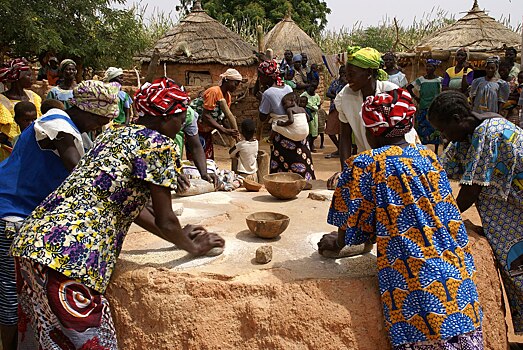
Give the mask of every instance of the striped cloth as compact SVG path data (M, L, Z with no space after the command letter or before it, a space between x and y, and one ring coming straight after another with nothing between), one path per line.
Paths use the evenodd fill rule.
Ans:
M9 326L16 325L18 321L17 312L18 303L17 301L16 280L15 275L14 258L8 254L13 239L7 238L5 233L6 225L10 223L0 219L0 325Z

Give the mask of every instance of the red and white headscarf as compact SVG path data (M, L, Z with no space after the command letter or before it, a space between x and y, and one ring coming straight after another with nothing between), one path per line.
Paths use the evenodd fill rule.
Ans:
M28 71L30 70L30 66L28 61L24 58L18 58L10 61L3 65L0 69L0 82L4 83L7 82L15 82L20 78L21 72Z
M261 62L258 68L258 70L260 73L265 75L275 80L276 85L279 86L283 86L284 84L280 76L280 71L279 71L277 62L274 60L266 60L262 62Z
M137 111L140 117L146 115L153 116L166 116L182 112L187 110L190 100L190 99L187 93L171 79L165 77L156 80L152 83L145 83L135 95L135 103Z
M413 119L416 109L411 96L405 89L397 89L384 93L380 93L375 96L369 96L364 103L362 109L362 116L365 127L370 129L373 135L377 136L392 137L397 137L405 135L412 129L413 123Z

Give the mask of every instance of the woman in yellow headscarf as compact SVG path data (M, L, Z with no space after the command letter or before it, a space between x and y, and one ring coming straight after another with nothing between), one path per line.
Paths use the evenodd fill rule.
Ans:
M381 53L375 49L368 47L364 48L354 47L349 47L346 68L346 79L348 84L340 91L335 99L335 104L338 111L341 126L340 131L340 141L339 145L340 153L340 159L342 170L346 159L352 155L352 144L355 144L358 152L360 152L371 149L366 137L365 128L360 115L361 108L364 101L368 96L373 96L383 92L387 92L398 88L398 86L388 81L388 76L386 72L380 68L383 62ZM409 142L415 142L416 136L414 129L405 136Z

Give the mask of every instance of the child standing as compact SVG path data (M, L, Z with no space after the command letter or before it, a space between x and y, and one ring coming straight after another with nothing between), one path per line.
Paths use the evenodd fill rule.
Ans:
M238 174L249 180L258 181L257 174L257 164L258 142L254 136L256 129L254 121L250 119L245 119L241 124L241 133L244 139L245 140L240 141L228 151L231 158L238 158L238 166L237 168Z
M33 122L37 119L37 113L36 106L32 102L26 101L21 101L15 105L14 110L14 119L20 129L20 132L22 132ZM18 135L13 138L13 148L16 143L20 135Z
M295 71L293 70L287 70L284 75L284 79L283 80L284 84L290 86L293 90L296 89L296 84L293 80L295 75Z
M440 60L428 59L426 63L426 74L417 78L414 82L408 85L407 89L411 95L418 104L418 112L416 118L416 130L421 138L422 144L435 144L435 152L437 155L439 146L442 142L440 134L427 120L427 113L430 105L434 99L441 91L443 78L435 75L435 71L441 62ZM419 97L413 92L415 86L419 91Z
M316 92L318 85L318 81L312 81L306 91L301 94L301 97L306 97L308 102L306 108L310 112L311 118L309 122L309 145L311 152L317 152L314 146L314 142L318 135L318 112L321 102L321 98Z

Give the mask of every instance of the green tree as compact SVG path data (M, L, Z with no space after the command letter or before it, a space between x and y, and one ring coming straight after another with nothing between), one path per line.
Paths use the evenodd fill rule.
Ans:
M123 5L124 0L49 0L45 1L37 0L0 0L0 54L8 54L12 56L24 56L30 58L37 57L40 53L50 51L61 57L69 57L77 60L80 65L85 67L104 68L110 65L121 66L131 66L133 54L147 47L151 40L136 7L128 9L117 9L112 5Z
M202 0L201 3L206 12L212 17L225 24L235 21L241 23L247 19L264 27L271 27L279 22L289 11L293 19L305 32L312 36L318 35L327 26L327 15L332 12L327 6L326 2L322 0L289 0L285 1L277 0ZM182 15L188 12L192 6L193 0L181 0L181 4L180 8Z

